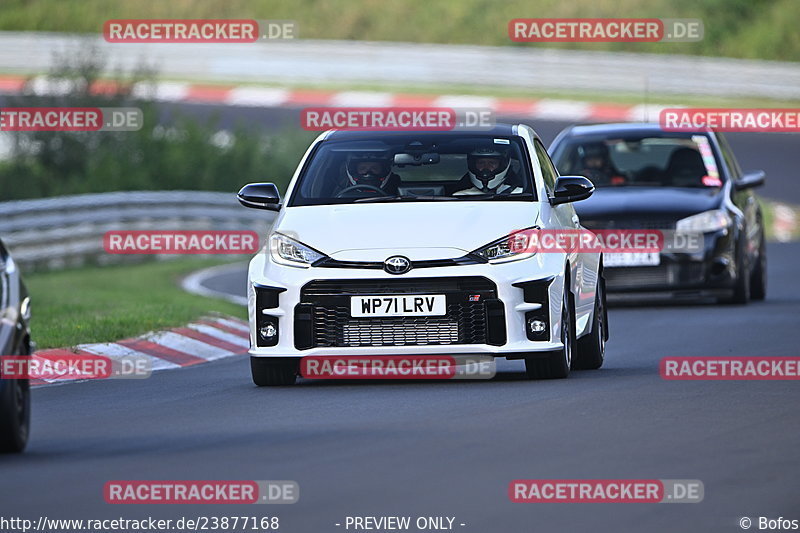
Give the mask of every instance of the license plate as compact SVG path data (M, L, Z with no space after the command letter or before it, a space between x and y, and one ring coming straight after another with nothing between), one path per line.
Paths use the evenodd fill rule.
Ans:
M374 296L351 296L351 317L393 317L416 316L442 316L446 314L446 295L415 295L393 296Z
M660 255L657 251L650 253L603 253L603 264L607 267L621 267L644 266L658 266L660 263Z

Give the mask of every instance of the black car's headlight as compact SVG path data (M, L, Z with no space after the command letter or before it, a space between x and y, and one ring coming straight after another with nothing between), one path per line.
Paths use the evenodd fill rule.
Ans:
M676 231L687 232L708 233L728 228L732 224L732 220L729 214L725 210L720 209L707 211L679 220L676 225Z
M279 264L304 268L309 266L313 263L327 256L283 234L275 233L270 237L270 254L274 262Z
M530 247L531 236L531 232L541 228L533 227L513 233L507 236L492 242L472 252L472 254L482 257L490 263L501 263L525 259L534 256L536 252Z

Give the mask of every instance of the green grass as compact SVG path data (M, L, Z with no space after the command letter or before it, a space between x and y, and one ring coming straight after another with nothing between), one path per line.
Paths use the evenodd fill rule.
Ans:
M223 301L185 293L178 284L182 277L198 269L223 263L218 259L178 259L133 265L98 267L25 275L25 281L31 295L33 312L32 335L39 348L68 347L83 343L110 342L139 335L152 330L181 326L201 316L215 312L246 319L247 313L244 307Z
M793 210L797 219L800 220L800 207L787 204L783 202L777 202L760 197L757 198L761 206L764 219L765 232L768 240L772 241L777 240L774 229L775 215L775 207L777 204L781 204ZM800 240L800 226L796 227L791 236L791 240L795 241Z
M796 0L559 0L504 0L299 0L136 0L3 0L0 10L0 30L25 31L100 32L106 19L145 18L221 18L288 19L298 21L300 39L337 39L516 46L529 46L512 43L507 34L508 21L515 18L698 18L704 21L705 39L695 43L587 43L547 44L548 47L719 56L798 61L800 57L800 33L796 30L800 15L800 3Z

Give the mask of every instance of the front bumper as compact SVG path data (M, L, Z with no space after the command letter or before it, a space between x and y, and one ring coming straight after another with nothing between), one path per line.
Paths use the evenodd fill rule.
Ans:
M704 235L704 249L695 253L661 253L659 266L627 267L605 268L606 288L611 293L666 293L706 296L719 296L727 294L732 290L738 276L736 261L736 238L727 230Z
M562 299L565 257L559 254L539 254L527 259L499 264L476 264L415 269L405 275L393 275L380 270L353 268L287 267L271 262L265 251L251 259L248 277L248 304L251 344L250 355L260 357L296 357L330 355L401 355L478 354L511 357L518 353L556 350L560 348L560 306ZM478 343L459 343L445 333L444 340L423 339L425 344L377 345L319 345L308 340L314 329L324 333L328 327L342 327L339 323L321 324L317 322L327 314L313 309L320 302L313 299L307 287L349 287L360 284L385 287L383 294L392 294L392 286L424 280L429 290L431 281L442 279L442 293L448 294L448 308L464 295L452 290L452 279L482 278L495 288L494 294L477 292L486 305L485 316L487 321L494 320L486 336ZM537 312L547 320L548 328L537 340L531 340L526 329L526 317ZM276 330L275 338L267 341L257 336L266 319ZM347 323L353 319L339 307L338 319ZM339 339L333 344L341 344L342 334L332 332L326 339ZM397 321L375 318L372 322L383 320L397 330ZM459 321L459 339L467 339L460 330L463 321ZM502 322L497 322L498 312L502 313Z

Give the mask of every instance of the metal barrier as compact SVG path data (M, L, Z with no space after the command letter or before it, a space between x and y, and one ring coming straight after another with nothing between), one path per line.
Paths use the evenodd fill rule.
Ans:
M253 230L263 237L275 218L275 212L247 209L238 204L234 193L187 191L138 191L89 194L7 202L0 203L0 236L16 262L25 270L56 269L75 266L142 260L142 256L106 254L103 245L103 234L112 230Z

